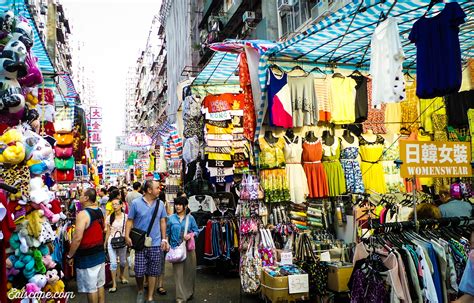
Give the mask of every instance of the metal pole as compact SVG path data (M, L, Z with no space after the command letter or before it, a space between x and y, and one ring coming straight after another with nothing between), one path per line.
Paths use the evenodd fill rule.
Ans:
M416 188L416 178L414 175L412 179L412 183L413 205L414 218L415 228L416 232L418 232L418 226L417 215L417 211L416 206L417 208Z

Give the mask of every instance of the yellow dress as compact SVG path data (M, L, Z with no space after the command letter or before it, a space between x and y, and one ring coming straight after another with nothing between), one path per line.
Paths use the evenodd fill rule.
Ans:
M338 124L347 124L355 122L355 90L356 84L355 80L349 77L340 78L336 77L334 78L330 78L330 96L331 102L330 106L331 110L331 122Z
M389 133L393 134L397 134L399 131L401 127L401 103L387 103L385 109L385 115L386 129Z
M371 190L381 194L386 193L386 188L385 177L381 159L384 149L384 138L377 134L376 140L372 142L367 141L364 137L360 136L360 147L361 165L362 177L365 188L367 193L372 193Z
M271 144L266 141L265 138L259 138L260 154L260 183L265 193L265 202L285 202L290 201L289 185L285 168L285 161L284 150L285 142L283 138L279 138L277 142Z
M433 130L432 115L435 114L441 114L446 115L446 111L443 98L441 97L437 97L433 99L420 99L420 112L422 113L420 118L421 122L421 126L424 128L427 133L433 133L434 129Z

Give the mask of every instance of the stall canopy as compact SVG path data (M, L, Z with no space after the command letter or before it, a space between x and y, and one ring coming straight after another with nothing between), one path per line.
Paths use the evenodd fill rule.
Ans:
M239 85L239 78L236 72L238 69L238 54L234 53L226 52L215 52L212 57L210 61L206 66L199 74L195 79L192 84L194 86L217 85Z
M257 118L257 129L256 136L259 136L264 114L267 70L270 63L280 63L284 65L293 64L298 64L304 69L312 69L316 66L349 67L353 69L367 69L370 62L370 44L372 35L377 25L387 17L397 17L402 43L406 57L403 68L410 69L416 69L416 46L408 40L408 36L415 21L426 13L430 2L429 0L405 0L401 1L391 0L354 0L334 13L326 17L302 33L285 42L281 43L270 49L260 58L259 67L259 81L263 94ZM456 1L451 0L445 2L458 2L468 16L465 24L461 25L460 37L461 49L463 58L473 57L474 22L470 16L474 10L474 2L470 0L460 0ZM439 7L435 6L427 13L428 17L439 13Z

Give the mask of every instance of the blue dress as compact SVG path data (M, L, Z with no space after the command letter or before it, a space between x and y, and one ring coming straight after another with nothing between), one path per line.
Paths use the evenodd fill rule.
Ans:
M459 26L464 23L466 15L458 3L455 2L445 3L444 9L435 16L430 18L422 17L415 22L409 36L411 42L416 44L417 50L416 64L417 76L417 97L425 99L430 99L436 97L441 97L459 91L462 79L462 73L461 54L459 38Z
M347 192L352 193L364 193L365 189L362 179L362 175L360 165L357 159L359 152L359 148L356 146L345 146L344 140L342 140L342 148L340 156L340 161L344 172Z

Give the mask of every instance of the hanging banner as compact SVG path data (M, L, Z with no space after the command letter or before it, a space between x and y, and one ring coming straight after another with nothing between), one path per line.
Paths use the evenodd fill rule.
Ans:
M402 178L417 177L472 177L471 156L471 150L470 143L464 142L426 141L425 142L415 141L408 141L400 140L400 158L402 162L400 172Z
M102 142L101 132L102 128L102 107L92 106L91 105L89 113L90 121L89 131L90 141L91 144L101 144Z
M127 137L125 136L117 136L116 139L115 150L122 151L143 151L141 152L147 151L149 150L151 146L133 146L128 144L127 141Z

